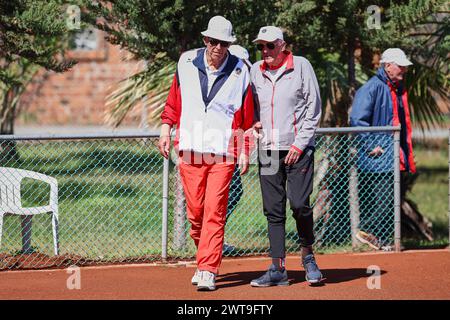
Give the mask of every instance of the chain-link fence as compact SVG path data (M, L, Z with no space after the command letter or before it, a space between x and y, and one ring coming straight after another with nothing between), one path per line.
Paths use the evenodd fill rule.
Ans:
M0 269L60 267L64 266L109 263L168 261L176 259L192 259L195 255L195 247L189 236L189 223L186 217L184 197L177 168L173 162L163 159L157 151L157 134L125 135L110 136L50 136L44 137L0 136ZM316 243L316 250L331 251L358 248L357 233L362 230L375 236L385 246L399 246L399 200L394 195L399 194L398 162L398 136L398 127L369 128L356 134L355 128L319 129L316 140L314 192L313 196ZM267 222L263 213L256 152L253 152L250 170L245 176L233 175L224 241L229 245L225 254L232 256L263 254L268 253ZM289 252L297 251L298 247L295 223L288 210L286 246ZM384 149L380 155L369 155L377 145Z

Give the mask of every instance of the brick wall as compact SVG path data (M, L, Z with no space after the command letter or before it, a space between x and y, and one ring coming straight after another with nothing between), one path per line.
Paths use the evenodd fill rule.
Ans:
M77 50L69 52L69 55L79 61L71 70L61 74L42 70L36 75L21 100L22 109L16 123L18 126L31 125L105 125L105 98L117 82L139 71L144 63L134 60L130 60L131 56L128 52L110 44L104 39L101 32L97 31L97 48L91 51ZM140 110L135 110L124 120L124 125L140 125Z

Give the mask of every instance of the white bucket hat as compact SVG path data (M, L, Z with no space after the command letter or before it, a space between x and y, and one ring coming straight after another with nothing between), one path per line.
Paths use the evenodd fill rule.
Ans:
M221 16L213 16L209 21L208 25L208 29L200 33L204 36L227 42L232 42L237 41L235 37L232 33L232 25L230 21Z
M278 39L285 41L284 40L283 33L281 29L277 27L273 26L266 26L260 28L257 38L252 42L261 41L263 41L272 42Z
M406 56L406 55L401 49L397 48L390 48L386 50L382 53L382 54L380 62L383 63L394 63L400 66L408 66L413 64Z

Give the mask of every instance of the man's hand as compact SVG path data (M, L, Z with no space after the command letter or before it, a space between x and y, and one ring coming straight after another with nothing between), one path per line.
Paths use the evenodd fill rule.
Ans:
M170 136L168 135L162 135L159 140L158 147L160 153L164 158L168 159L170 148Z
M170 136L171 126L168 124L164 123L163 125L162 123L160 137L158 144L158 148L160 153L164 158L168 159L170 148Z
M260 132L262 128L262 123L259 121L255 123L252 128L253 128L253 134L255 138L262 138L262 134Z
M378 146L372 150L369 154L370 156L374 157L382 155L385 151L379 146Z
M297 162L303 152L293 147L291 147L288 153L285 158L285 164L287 165L291 165Z
M238 165L239 163L240 175L243 175L247 173L249 166L249 157L243 153L242 153L239 158Z

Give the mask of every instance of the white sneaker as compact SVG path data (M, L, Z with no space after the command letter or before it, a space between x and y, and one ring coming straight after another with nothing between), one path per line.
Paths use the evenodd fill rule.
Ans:
M197 285L199 281L200 276L199 274L200 272L197 268L191 280L192 285Z
M380 242L378 238L372 234L361 230L355 234L356 239L363 243L367 244L367 245L376 250L380 250L381 248Z
M200 291L213 291L216 289L215 282L215 274L211 272L207 271L200 271L199 274L199 280L197 286L197 290Z

